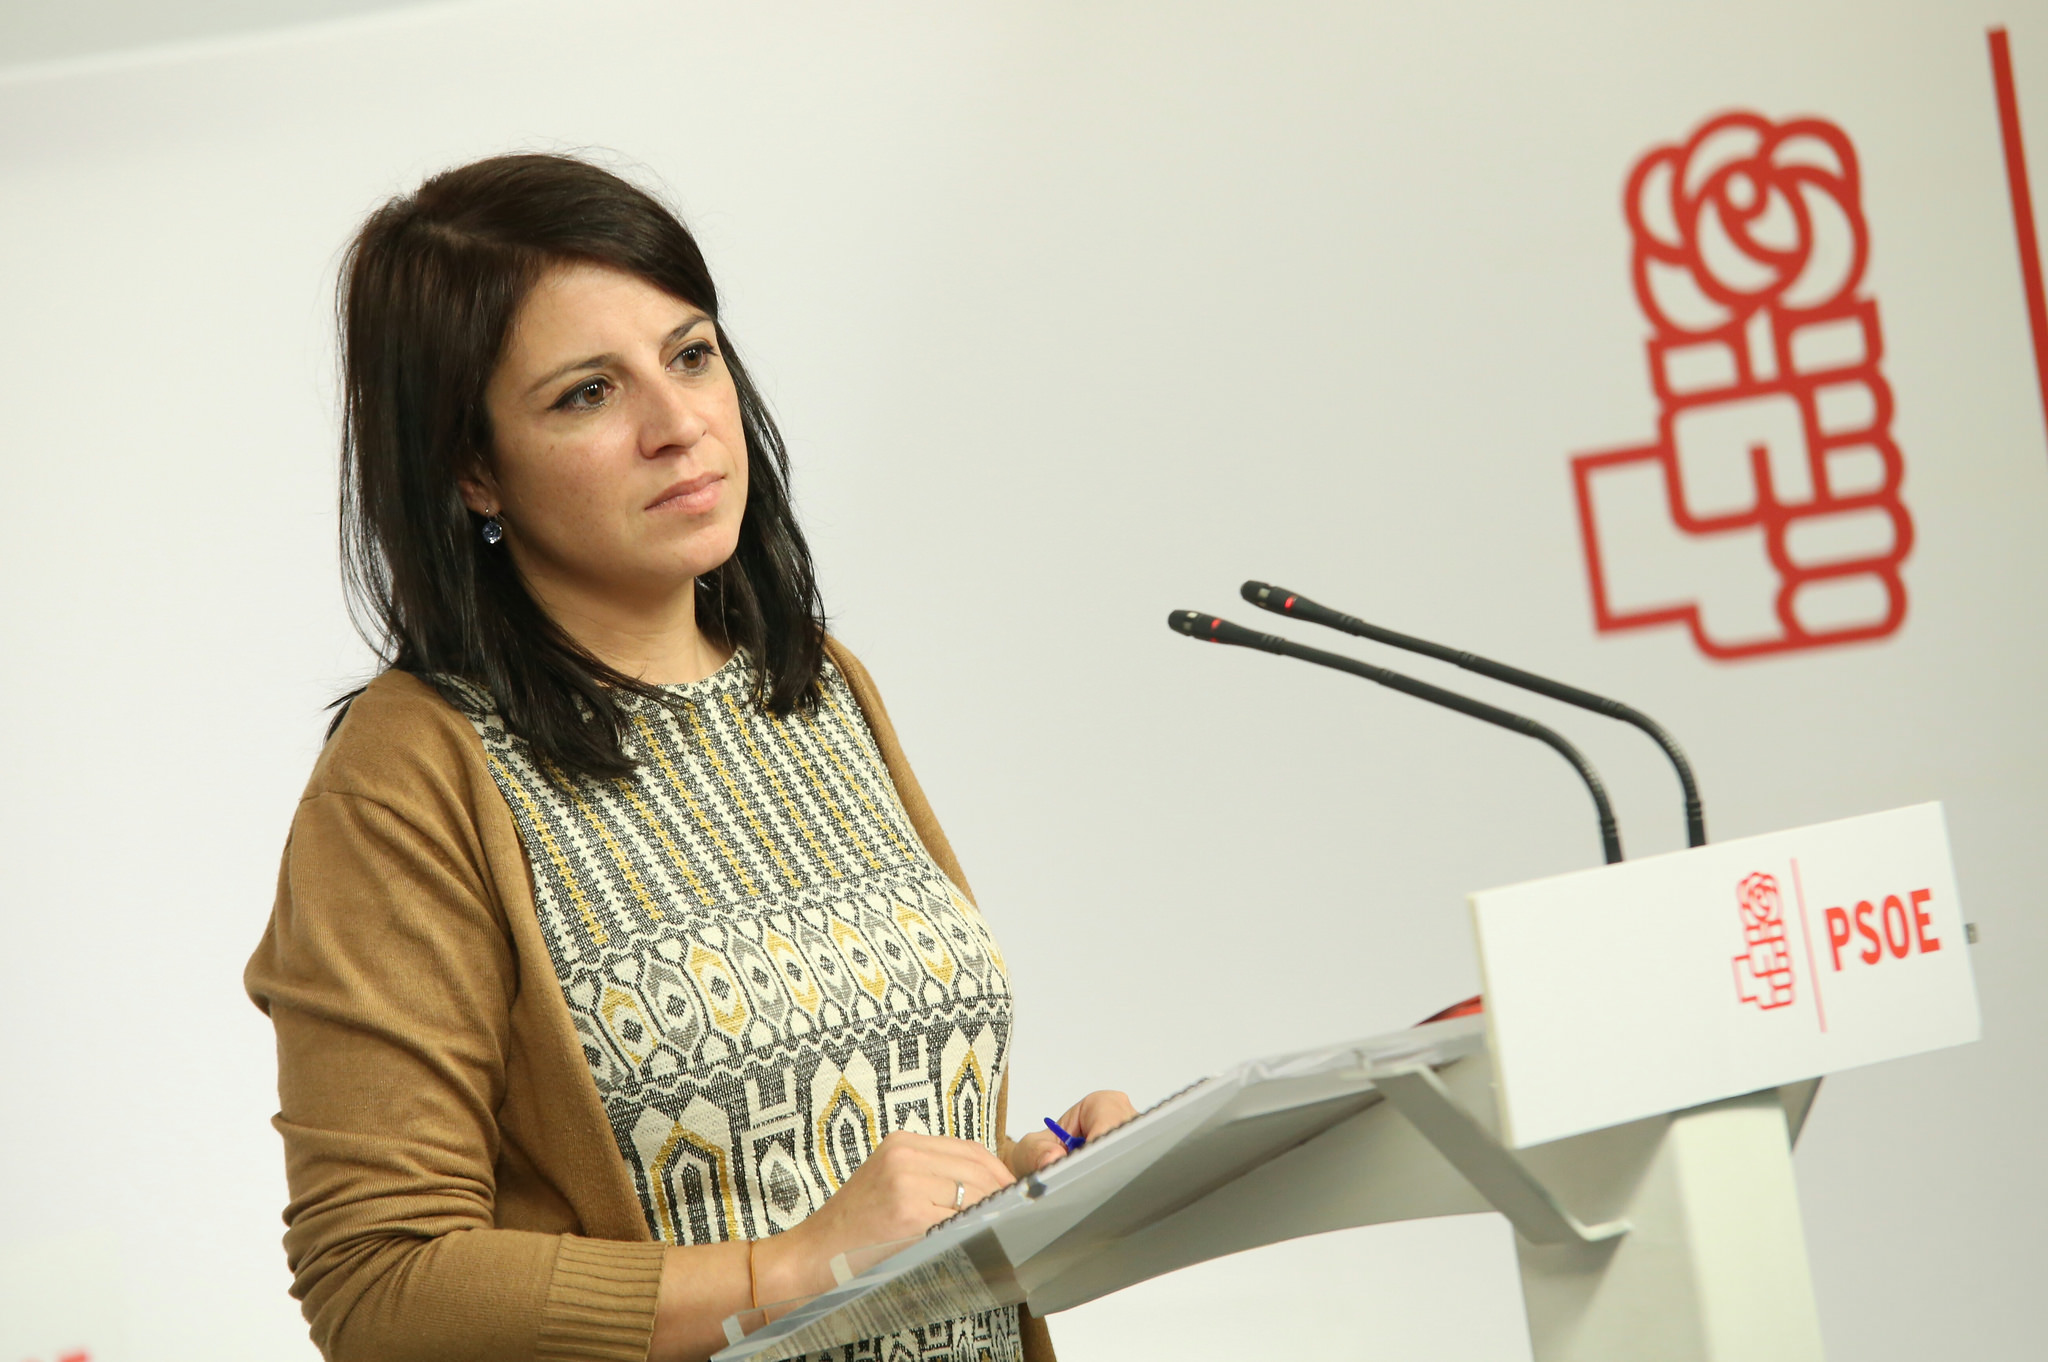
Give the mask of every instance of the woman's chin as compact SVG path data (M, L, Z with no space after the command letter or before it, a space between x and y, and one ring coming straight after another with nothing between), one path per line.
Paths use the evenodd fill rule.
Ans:
M737 548L737 529L718 526L707 526L659 547L649 555L650 574L680 585L712 574L731 559Z

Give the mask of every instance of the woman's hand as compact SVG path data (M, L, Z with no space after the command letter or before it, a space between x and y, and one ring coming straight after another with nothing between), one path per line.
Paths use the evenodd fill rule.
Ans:
M1060 1126L1071 1134L1087 1139L1093 1139L1135 1117L1137 1113L1126 1093L1104 1090L1088 1094L1058 1119ZM1008 1154L1009 1170L1020 1178L1066 1156L1067 1151L1059 1139L1048 1129L1042 1127L1015 1142Z
M667 1362L697 1362L725 1345L720 1321L750 1297L760 1306L817 1294L834 1286L830 1261L840 1254L911 1238L1030 1172L1054 1162L1067 1152L1050 1131L1042 1129L1011 1146L1007 1165L977 1142L899 1132L888 1134L841 1188L809 1218L785 1232L753 1242L669 1248L665 1255L649 1357ZM1125 1093L1105 1091L1089 1094L1059 1118L1063 1128L1084 1138L1096 1138L1137 1114Z
M853 1174L813 1215L784 1233L757 1242L753 1253L759 1304L822 1292L834 1285L829 1262L838 1254L915 1236L1015 1180L1009 1168L979 1142L896 1131L886 1136Z

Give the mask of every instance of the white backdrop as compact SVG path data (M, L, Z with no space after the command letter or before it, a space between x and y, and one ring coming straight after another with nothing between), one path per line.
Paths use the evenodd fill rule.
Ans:
M1327 673L1185 642L1162 627L1172 606L1249 616L1234 587L1248 575L1630 699L1665 720L1695 756L1717 838L1939 798L1947 803L1986 1019L1982 1044L1831 1080L1797 1157L1830 1355L1855 1360L2038 1356L2048 1037L2043 671L2048 473L1985 52L1985 25L2009 22L2042 181L2048 181L2048 4L1957 1L1508 4L717 5L626 1L595 9L494 0L0 80L0 764L0 1315L88 1310L97 1361L310 1357L283 1266L269 1029L238 987L268 907L278 850L332 698L368 665L341 612L333 545L332 269L355 221L431 169L508 148L604 148L678 199L727 291L726 320L781 415L837 630L868 660L1009 957L1022 1003L1012 1119L1021 1128L1092 1086L1126 1086L1143 1104L1239 1057L1402 1026L1477 987L1462 895L1597 860L1585 793L1540 747ZM1914 523L1906 624L1884 641L1733 664L1708 662L1677 629L1595 634L1571 497L1570 454L1642 441L1655 427L1619 201L1636 157L1735 107L1830 118L1856 141ZM1311 1240L1199 1268L1054 1319L1064 1356L1526 1358L1510 1239L1482 1217ZM1632 854L1682 844L1674 782L1647 743L1568 712L1560 719L1610 779Z

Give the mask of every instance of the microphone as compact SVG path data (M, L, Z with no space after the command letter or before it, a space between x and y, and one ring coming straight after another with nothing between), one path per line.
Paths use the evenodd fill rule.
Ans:
M1168 615L1169 626L1188 637L1268 652L1344 671L1387 687L1544 742L1570 762L1588 788L1596 808L1605 858L1610 865L1623 859L1617 826L1603 782L1579 751L1558 733L1532 719L1363 661L1302 645L1274 635L1258 633L1214 616L1190 610L1177 610Z
M1658 723L1638 710L1614 700L1467 652L1392 631L1331 609L1281 587L1248 580L1241 587L1242 598L1260 608L1454 664L1466 670L1633 725L1648 735L1662 750L1675 770L1682 789L1689 847L1706 844L1703 810L1691 766L1673 737Z

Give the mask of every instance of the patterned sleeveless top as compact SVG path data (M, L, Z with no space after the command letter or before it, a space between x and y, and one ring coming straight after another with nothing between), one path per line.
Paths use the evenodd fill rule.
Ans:
M743 651L707 680L665 687L667 702L629 700L628 752L638 769L623 780L568 778L509 733L482 693L466 687L489 764L526 846L540 925L597 1087L654 1238L681 1245L764 1237L802 1222L892 1130L956 1136L995 1148L994 1105L1008 1060L1013 1003L1002 957L984 920L919 842L849 686L828 660L822 703L813 715L768 716L750 701L754 670ZM1015 1309L999 1309L833 1350L819 1362L1022 1362Z

